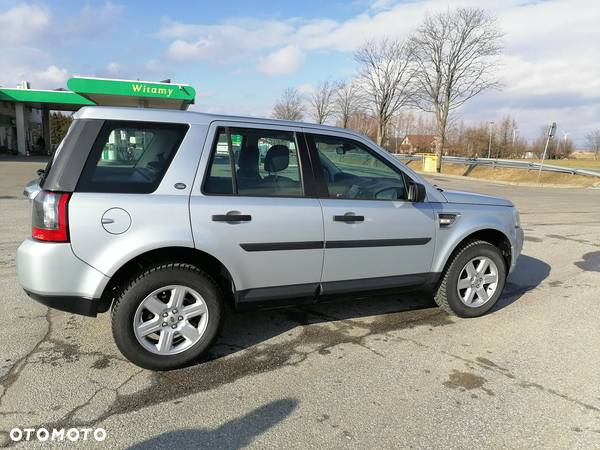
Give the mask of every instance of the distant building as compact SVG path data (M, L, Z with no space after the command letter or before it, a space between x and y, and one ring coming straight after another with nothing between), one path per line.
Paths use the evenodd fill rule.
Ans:
M401 144L401 150L405 153L413 154L414 153L426 153L433 152L435 149L436 138L434 135L416 134L407 134Z
M0 100L0 153L17 153L17 135L15 105L14 103ZM36 144L42 134L42 116L40 110L26 106L23 112L28 125L25 135L25 139L27 151L30 151Z

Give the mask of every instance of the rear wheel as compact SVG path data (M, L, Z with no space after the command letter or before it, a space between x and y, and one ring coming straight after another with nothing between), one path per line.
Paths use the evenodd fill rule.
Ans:
M442 309L461 317L475 317L483 315L492 308L499 298L504 287L506 276L506 265L503 257L499 249L490 243L483 241L474 240L465 243L454 253L443 274L434 296L436 302Z
M170 263L150 268L137 276L124 287L112 310L112 330L115 341L122 354L131 361L141 367L154 370L168 370L185 366L201 357L215 340L221 327L223 314L221 291L215 281L208 275L193 265L178 263Z

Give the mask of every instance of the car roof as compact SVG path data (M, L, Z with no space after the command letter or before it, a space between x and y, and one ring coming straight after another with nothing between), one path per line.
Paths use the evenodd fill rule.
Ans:
M348 134L363 139L368 139L367 137L351 130L332 126L312 123L266 118L205 113L201 112L164 109L136 108L121 107L88 106L81 108L73 117L79 119L123 120L174 123L184 123L202 125L208 125L214 121L231 121L267 125L285 126L289 127L304 128Z

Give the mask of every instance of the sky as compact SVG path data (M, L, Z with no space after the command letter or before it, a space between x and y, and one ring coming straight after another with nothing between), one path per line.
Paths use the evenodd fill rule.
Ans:
M578 147L585 147L585 134L600 127L600 0L501 1L379 0L226 1L186 1L156 2L132 1L56 1L20 2L0 0L0 85L12 87L20 80L29 80L32 88L51 89L65 87L67 78L75 75L159 81L167 78L194 86L197 92L196 104L191 108L200 111L268 117L276 99L286 87L293 86L308 94L321 80L351 79L358 70L352 54L365 40L386 37L405 39L426 14L460 6L481 6L496 15L500 29L504 32L502 63L498 71L503 89L482 93L456 112L455 118L470 123L498 121L508 113L518 121L520 135L532 139L538 136L542 127L553 121L557 121L559 138L566 132Z

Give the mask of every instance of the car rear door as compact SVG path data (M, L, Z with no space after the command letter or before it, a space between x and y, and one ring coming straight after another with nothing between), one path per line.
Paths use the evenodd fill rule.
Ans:
M391 288L421 284L427 280L432 262L434 247L435 222L433 210L427 202L415 203L407 200L407 183L411 181L405 174L366 145L341 134L322 134L312 132L306 135L312 158L322 168L314 170L321 175L321 200L323 212L325 243L325 251L322 280L323 295L353 291Z
M320 204L313 191L314 183L304 142L299 136L299 129L286 127L235 122L213 122L210 126L190 201L191 223L196 247L219 259L229 271L234 282L238 304L285 304L302 299L315 299L320 280L323 261L323 218Z
M189 220L189 196L199 158L197 147L198 140L204 138L206 127L181 123L165 123L116 120L105 120L95 140L68 205L69 231L72 249L76 256L106 275L112 276L116 270L135 257L147 251L165 247L194 247Z

